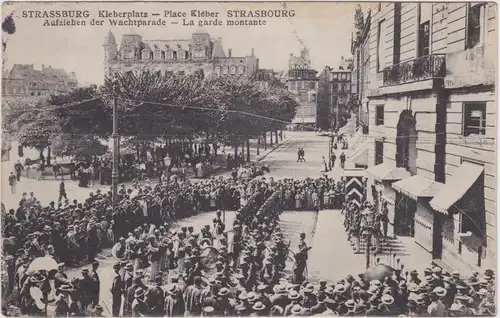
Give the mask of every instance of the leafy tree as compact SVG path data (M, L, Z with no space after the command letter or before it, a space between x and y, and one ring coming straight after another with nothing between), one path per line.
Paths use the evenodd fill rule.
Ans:
M16 29L15 23L13 17L13 12L12 12L5 17L2 23L2 30L3 32L9 34L7 35L11 35L15 33ZM5 51L7 46L7 42L5 38L6 37L2 37L2 49L4 53Z

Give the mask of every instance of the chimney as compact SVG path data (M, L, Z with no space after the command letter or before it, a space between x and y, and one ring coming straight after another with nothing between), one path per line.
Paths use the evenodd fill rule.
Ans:
M232 56L232 49L228 49L228 58L231 58Z
M251 55L253 58L254 54L254 48L251 48Z

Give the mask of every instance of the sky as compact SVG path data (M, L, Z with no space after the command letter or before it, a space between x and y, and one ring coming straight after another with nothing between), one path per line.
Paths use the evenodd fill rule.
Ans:
M7 50L4 57L6 69L10 69L13 64L34 64L35 68L41 68L41 64L64 69L69 72L75 72L81 85L100 84L104 81L104 54L103 45L106 34L112 31L119 45L122 34L136 33L141 35L144 40L177 39L190 38L192 33L200 30L199 26L168 25L163 27L111 27L106 18L103 26L90 26L87 19L87 27L42 27L44 19L35 19L23 18L23 11L32 10L89 10L92 17L98 17L98 10L161 12L165 10L184 11L189 12L194 9L220 12L219 16L223 22L227 19L225 10L259 10L282 9L282 3L246 3L219 3L169 3L165 2L109 3L100 2L44 3L17 2L2 4L2 17L13 11L16 28L16 34L7 37ZM217 26L206 26L202 28L214 38L221 37L223 46L226 52L230 47L233 56L247 56L253 47L259 60L259 67L286 70L289 57L291 53L298 55L302 46L297 37L309 48L312 67L320 72L326 65L338 67L342 56L350 57L350 44L356 3L312 2L306 3L288 2L286 8L295 10L295 18L268 18L266 26L239 27Z

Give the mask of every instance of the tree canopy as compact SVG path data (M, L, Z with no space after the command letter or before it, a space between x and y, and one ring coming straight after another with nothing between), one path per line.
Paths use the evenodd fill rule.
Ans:
M57 145L57 153L66 154L87 145L97 148L98 138L108 139L112 132L113 101L117 103L119 133L125 143L149 143L171 137L184 139L211 136L225 142L237 143L265 132L282 128L293 119L298 105L294 98L283 88L277 86L263 87L253 80L213 77L205 78L203 72L197 72L191 75L183 76L151 71L144 71L139 73L128 72L113 79L106 79L103 85L78 88L67 94L49 97L48 103L54 108L37 116L36 120L24 124L20 130L23 144L33 146L38 149L51 143L50 138L56 143L73 143L74 147ZM80 138L81 142L76 142L75 138Z

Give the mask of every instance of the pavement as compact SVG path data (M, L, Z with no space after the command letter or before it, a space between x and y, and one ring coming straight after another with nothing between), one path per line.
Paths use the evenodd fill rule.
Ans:
M17 144L12 142L11 160L1 163L1 201L7 209L17 207L20 199L23 192L29 193L33 191L35 196L43 205L47 205L52 201L57 202L59 195L59 185L61 181L52 179L38 181L34 179L21 177L21 179L16 186L16 192L12 194L8 181L8 176L13 169L14 164L18 160L24 162L25 158L38 158L39 152L33 149L25 149L23 158L17 157ZM78 182L70 180L67 175L64 181L68 199L81 201L87 198L90 192L95 192L98 188L102 191L109 191L112 187L100 185L98 181L87 188L78 187ZM250 145L250 150L251 154L250 158L252 162L259 162L265 159L271 153L287 144L290 139L285 139L277 144L274 142L272 148L269 144L266 151L261 144L260 155L256 156L257 140L251 140ZM220 169L210 175L212 176L230 176L230 171ZM233 154L234 152L231 147L225 147L226 154ZM202 180L193 177L188 179L194 181Z

